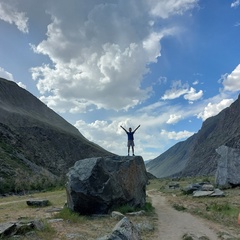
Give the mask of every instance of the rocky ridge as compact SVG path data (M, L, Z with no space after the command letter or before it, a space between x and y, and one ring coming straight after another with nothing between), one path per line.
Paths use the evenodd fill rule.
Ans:
M186 140L178 143L156 158L146 164L147 171L160 178L171 176L185 176L208 175L214 175L217 168L217 163L219 156L216 151L217 148L223 145L233 148L238 149L240 148L240 95L237 100L228 107L220 112L218 115L211 117L205 120L200 130L195 134Z

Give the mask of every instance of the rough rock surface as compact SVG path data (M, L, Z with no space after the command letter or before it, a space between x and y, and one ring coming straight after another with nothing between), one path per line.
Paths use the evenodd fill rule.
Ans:
M134 207L140 207L144 206L146 199L146 186L148 179L147 174L142 156L128 157L114 156L112 157L104 157L83 159L75 163L74 167L70 169L67 175L68 181L66 185L67 195L67 204L69 208L78 213L87 215L96 214L103 214L108 213L116 207L127 204Z
M218 186L233 186L240 185L240 174L239 176L240 168L240 149L233 148L225 146L221 146L215 151L221 156L218 160L218 162L215 181Z
M147 171L159 178L162 178L170 176L180 177L193 176L211 176L216 173L217 163L219 157L215 150L219 147L223 145L233 148L240 149L240 129L239 125L240 119L240 94L237 100L228 107L215 116L209 118L204 121L201 128L198 132L187 139L185 141L179 142L156 158L150 161L146 165Z
M0 78L0 148L1 152L0 171L0 194L14 191L19 192L26 190L33 186L38 187L48 183L53 184L66 174L68 170L77 160L91 157L102 156L107 156L111 154L99 146L89 141L73 126L49 108L37 98L27 91L19 86L14 82Z
M207 196L212 197L223 197L225 196L224 192L217 188L213 188L215 187L211 184L209 183L200 182L202 183L196 183L190 184L183 188L182 190L184 194L192 194L194 198L195 197L203 197Z
M34 219L36 220L32 220L24 222L18 221L20 222L14 222L0 223L0 239L2 239L10 237L15 235L15 237L20 236L18 235L23 235L35 229L36 230L42 231L44 227L44 224L42 220Z
M35 200L29 199L31 200L27 200L26 202L28 206L39 207L45 207L49 205L50 204L49 200L45 199L33 199Z
M126 217L125 216L122 220L117 223L113 230L111 234L98 239L99 240L139 240L141 239L140 234L136 226Z

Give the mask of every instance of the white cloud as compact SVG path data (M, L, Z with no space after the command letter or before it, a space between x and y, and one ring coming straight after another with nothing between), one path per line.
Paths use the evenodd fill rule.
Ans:
M165 130L162 130L160 134L162 136L167 136L168 139L181 140L185 139L193 135L194 133L195 132L191 132L187 131L186 130L177 132L173 131L169 132Z
M226 74L222 76L222 83L225 91L227 91L236 92L240 90L240 63L233 71L231 74Z
M195 7L196 7L198 1L194 0L160 0L162 1L156 0L152 0L147 2L152 5L151 7L151 11L149 12L155 16L161 17L161 18L165 19L172 15L178 14L181 15L186 11Z
M0 77L4 78L5 79L14 81L13 75L7 71L3 68L0 67Z
M16 83L18 84L18 86L22 88L27 89L26 85L21 82Z
M197 90L191 87L188 92L188 93L184 95L184 98L189 101L195 101L199 99L203 96L203 91L201 90L198 92L195 91Z
M231 7L237 8L240 4L240 0L237 0L231 3Z
M198 118L202 118L203 121L210 117L217 115L218 113L227 107L230 106L231 103L233 103L234 99L223 99L218 103L212 104L214 103L208 103L208 104L204 109L202 112L197 115Z
M24 33L28 33L28 18L27 18L25 13L24 12L20 12L11 5L8 3L2 1L1 3L0 1L0 19L6 22L11 24L15 24L20 31Z
M170 124L172 124L177 123L181 118L182 120L182 116L181 115L171 114L167 122L165 123Z
M0 77L1 77L8 80L13 81L17 83L20 87L25 89L27 88L26 85L21 82L17 82L15 81L12 74L7 71L3 68L0 67Z
M197 1L190 0L178 1L149 1L130 0L128 1L114 1L102 3L98 1L81 1L77 2L71 11L65 11L61 1L49 11L52 21L48 26L47 34L47 38L33 47L34 53L47 55L52 62L52 65L45 65L36 67L31 69L33 79L37 81L37 86L46 103L64 111L68 111L67 107L63 110L61 101L68 101L72 106L69 111L74 112L87 111L89 105L93 105L97 108L113 109L115 110L128 109L135 106L148 98L152 88L142 89L141 82L144 75L149 71L148 64L156 62L161 53L160 40L166 36L178 34L178 29L174 27L161 29L155 28L153 22L158 20L158 18L166 18L176 14L180 14L192 8L196 5ZM161 11L165 4L164 12ZM60 102L56 101L61 98Z
M127 154L127 140L126 133L120 127L121 125L128 129L129 127L136 128L139 124L139 122L134 124L135 120L127 118L125 119L115 119L107 121L101 121L97 120L91 123L87 123L81 119L75 123L75 127L78 128L81 133L89 140L94 142L107 150L116 154L123 155ZM141 126L139 130L135 134L135 146L136 154L146 156L143 150L144 146L141 142L141 137L143 134L143 129L147 126ZM148 135L146 133L146 138L148 138Z
M197 90L192 87L189 87L188 83L182 84L181 80L177 80L179 81L173 81L172 85L170 90L167 90L164 94L162 98L164 100L170 100L178 98L182 96L184 96L184 100L185 99L191 102L200 99L203 95L203 91L201 90L198 92L195 91Z
M172 86L170 90L167 90L162 98L164 100L175 99L187 93L188 93L189 89L188 91L189 88L188 84L182 84L181 80L177 80L172 82Z
M194 85L198 85L199 83L199 81L197 80L192 83Z

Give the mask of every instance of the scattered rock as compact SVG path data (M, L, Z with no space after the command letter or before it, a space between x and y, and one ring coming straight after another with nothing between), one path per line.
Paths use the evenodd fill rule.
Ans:
M196 236L195 234L191 233L187 233L183 235L182 239L185 240L211 240L206 236Z
M111 214L111 218L112 217L115 219L120 220L125 217L122 213L115 211L114 210Z
M57 218L59 219L52 219L48 220L48 223L53 223L62 222L64 220L61 218Z
M45 199L42 199L38 200L27 200L26 202L28 206L37 207L44 207L49 206L50 203L49 200Z
M131 212L127 213L127 215L134 216L139 216L145 214L145 211L143 210L142 210L135 212Z
M71 234L67 234L64 236L68 239L82 239L83 237L81 234L77 233L69 233Z
M33 222L34 226L35 229L39 231L43 231L45 227L45 225L43 221L39 219L35 219Z
M215 190L214 188L214 193L210 195L213 197L224 197L225 195L225 193L221 190L217 188Z
M169 188L172 189L178 189L180 186L178 182L172 182L170 183L169 184Z
M197 190L199 191L194 191L193 193L193 197L202 197L209 196L215 192L213 191L205 191Z
M214 190L214 186L211 184L203 184L201 188L202 191L213 191Z
M139 232L144 231L153 231L154 229L154 225L149 222L144 222L136 224L136 226Z
M191 194L195 191L200 190L202 185L198 184L200 183L196 183L194 184L190 184L188 185L184 188L181 190L186 194Z
M32 231L34 228L35 227L33 222L28 222L26 223L22 222L18 222L16 225L16 232L13 234L19 235L23 235L27 233L28 232Z
M139 240L141 239L140 234L136 226L126 217L125 216L122 220L117 223L113 230L111 234L97 239L98 240Z
M36 219L32 221L21 221L17 222L1 223L0 226L0 239L7 237L14 236L14 237L18 236L25 235L31 232L35 229L41 231L44 229L44 223L40 220Z
M144 162L141 156L130 157L116 156L111 157L104 157L84 159L76 162L67 175L68 181L66 186L67 194L67 203L69 208L74 211L84 215L101 214L107 214L113 209L123 205L129 205L133 207L144 207L146 200L146 187L148 178Z
M214 197L221 197L225 196L224 192L217 188L215 189L213 185L209 183L193 183L195 184L190 184L181 190L186 194L192 194L194 198L195 197L207 197L205 196Z
M16 230L17 225L15 224L17 223L1 223L0 226L0 238L7 236L9 236L13 234Z

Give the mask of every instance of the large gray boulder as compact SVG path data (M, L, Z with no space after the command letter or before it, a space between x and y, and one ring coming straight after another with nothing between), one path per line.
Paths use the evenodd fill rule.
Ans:
M146 197L146 186L148 179L147 174L142 156L129 157L115 156L109 157L90 158L77 161L67 174L68 180L66 185L67 195L67 204L70 209L83 215L100 214L106 214L115 208L127 204L134 207L142 207L145 205Z
M223 145L216 149L216 152L221 156L218 160L218 162L215 181L217 185L220 186L224 187L231 186L236 186L240 185L240 173L239 175L240 169L240 149L232 148Z

